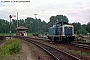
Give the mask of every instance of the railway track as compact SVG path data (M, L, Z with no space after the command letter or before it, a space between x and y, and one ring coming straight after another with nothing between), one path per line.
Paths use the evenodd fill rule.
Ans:
M76 46L81 48L88 49L90 50L90 44L84 43L72 42L71 45ZM39 38L39 40L44 40L42 39L49 40L46 38ZM33 38L36 39L38 38Z
M61 51L52 47L41 43L33 40L34 39L26 38L20 38L25 40L36 45L41 48L45 51L47 52L57 60L82 60L78 58L63 51Z
M90 50L90 45L79 43L73 43L75 42L71 43L73 45L81 48L88 49Z

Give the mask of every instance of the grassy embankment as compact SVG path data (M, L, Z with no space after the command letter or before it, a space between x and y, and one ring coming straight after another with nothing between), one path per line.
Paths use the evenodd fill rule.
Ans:
M21 41L16 39L11 39L13 40L9 40L5 45L0 48L0 60L16 60L20 58L21 50L22 50Z
M0 33L0 36L10 36L10 33ZM15 33L11 33L11 34L13 37Z
M0 36L10 36L10 33L0 33ZM33 33L27 33L27 36L32 36ZM16 33L11 33L12 36L16 35Z

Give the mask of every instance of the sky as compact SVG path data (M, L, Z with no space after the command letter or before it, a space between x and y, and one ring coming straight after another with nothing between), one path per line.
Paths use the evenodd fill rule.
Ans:
M26 19L28 17L36 18L35 17L34 13L35 14L37 14L36 17L37 18L46 21L44 22L49 22L50 17L52 16L61 15L65 15L68 19L70 24L71 23L76 22L80 22L82 24L88 24L86 23L90 22L90 0L0 0L0 19L4 19L9 21L9 17L10 13L12 15L16 15L18 11L18 19ZM16 17L13 17L13 19L17 19ZM11 2L12 1L17 1L19 2L15 2ZM20 1L23 1L25 2L20 2L19 1ZM5 1L9 1L9 2L5 2ZM24 1L26 1L30 1L28 2L26 2Z

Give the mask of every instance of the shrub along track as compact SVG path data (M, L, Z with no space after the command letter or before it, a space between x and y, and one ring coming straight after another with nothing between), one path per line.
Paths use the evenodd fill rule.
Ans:
M82 60L72 55L61 50L59 50L50 46L49 46L45 44L43 44L39 42L35 41L32 39L26 37L25 39L25 37L21 37L21 39L23 39L38 46L47 52L51 55L57 60ZM20 37L19 36L19 38L20 38Z

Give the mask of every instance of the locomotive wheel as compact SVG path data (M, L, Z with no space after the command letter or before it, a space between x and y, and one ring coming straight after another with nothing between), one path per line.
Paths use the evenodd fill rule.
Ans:
M49 39L51 44L54 44L54 41L53 37L50 37Z

